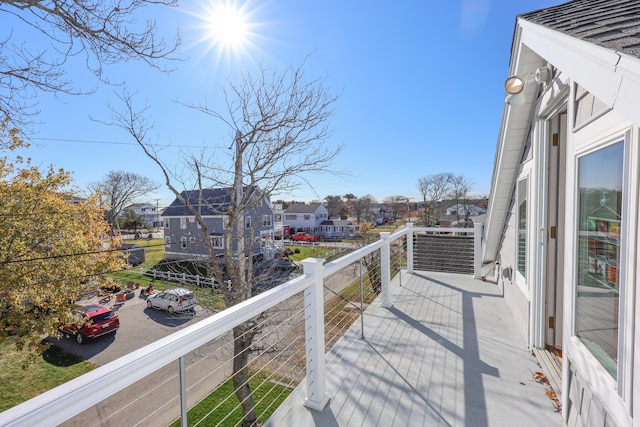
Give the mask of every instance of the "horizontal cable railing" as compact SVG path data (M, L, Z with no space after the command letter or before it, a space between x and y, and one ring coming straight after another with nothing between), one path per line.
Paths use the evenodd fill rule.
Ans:
M320 410L327 402L325 387L325 354L358 319L360 332L364 336L364 309L380 294L382 306L389 307L391 303L389 284L405 268L410 273L413 269L413 237L414 228L410 225L394 233L381 233L381 239L356 249L350 253L323 265L323 259L309 258L303 261L304 271L302 275L198 322L96 369L0 414L0 426L58 425L75 417L80 420L75 425L82 424L83 411L89 411L98 404L101 415L113 411L113 417L135 411L143 413L137 420L122 421L129 425L148 425L151 421L166 424L187 425L187 406L193 407L188 416L189 425L214 425L234 423L228 418L249 404L238 400L233 392L234 385L249 385L252 390L258 388L261 393L252 393L258 419L264 421L282 399L306 377L307 397L305 405ZM247 358L248 371L232 377L235 350L233 331L242 325L245 334L252 336L251 345L238 355ZM134 399L124 397L115 400L124 401L116 410L106 399L128 393L130 397L133 389L137 390ZM221 394L211 394L213 389L224 390Z

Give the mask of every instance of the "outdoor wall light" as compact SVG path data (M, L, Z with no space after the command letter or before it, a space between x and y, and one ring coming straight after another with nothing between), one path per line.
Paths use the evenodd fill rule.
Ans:
M523 105L526 100L523 93L522 93L527 84L535 82L537 84L548 84L551 79L551 71L549 67L546 66L537 68L534 73L528 73L522 76L515 75L508 77L504 84L505 89L508 94L504 101L512 105Z

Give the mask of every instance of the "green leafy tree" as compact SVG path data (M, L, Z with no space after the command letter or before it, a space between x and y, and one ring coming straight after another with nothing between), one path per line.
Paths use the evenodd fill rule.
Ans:
M102 239L108 234L108 227L104 220L104 214L94 198L80 200L69 190L70 180L69 174L62 170L50 168L43 172L20 159L13 160L6 157L0 159L0 297L1 341L11 335L16 337L16 342L20 348L25 345L41 350L41 341L43 335L59 336L58 325L71 321L72 304L85 292L87 282L97 285L106 280L104 273L122 268L122 254L116 250L104 249L106 244L114 249L116 241L107 242ZM19 139L12 141L14 149L21 145Z

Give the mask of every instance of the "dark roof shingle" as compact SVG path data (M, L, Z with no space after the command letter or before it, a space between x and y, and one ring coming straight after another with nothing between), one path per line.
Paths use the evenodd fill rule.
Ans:
M518 16L523 19L572 36L580 39L621 53L640 58L640 2L636 0L574 0L563 4L522 14Z

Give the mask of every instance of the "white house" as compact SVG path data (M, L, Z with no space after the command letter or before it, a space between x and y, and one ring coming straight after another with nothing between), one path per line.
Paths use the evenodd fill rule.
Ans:
M466 217L468 212L468 216L475 216L480 215L486 213L486 210L474 204L471 205L457 204L446 209L446 215L458 215L462 217Z
M284 220L283 219L284 226L288 226L292 233L298 231L303 231L309 233L315 233L319 231L320 224L324 221L328 219L328 211L322 203L316 203L304 204L295 204L290 206L283 212Z
M123 209L133 211L138 215L142 217L144 221L146 226L154 227L161 226L160 221L160 213L157 206L149 203L136 203L127 206Z
M350 237L358 233L359 229L359 225L355 224L351 221L347 220L333 219L322 221L319 226L318 233L322 236L326 238L337 238Z
M484 238L483 261L494 264L498 283L523 337L538 357L562 366L561 384L556 391L561 396L563 417L569 426L640 426L640 318L638 314L639 249L640 133L640 2L620 0L578 0L517 16L513 40L507 91L498 141Z

